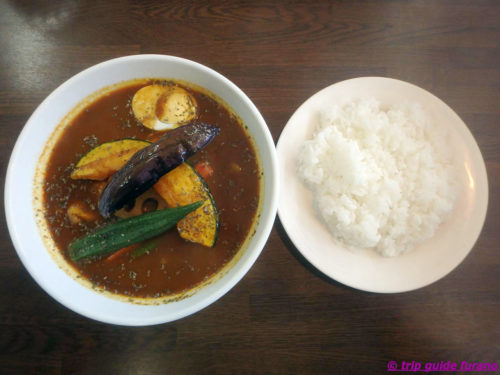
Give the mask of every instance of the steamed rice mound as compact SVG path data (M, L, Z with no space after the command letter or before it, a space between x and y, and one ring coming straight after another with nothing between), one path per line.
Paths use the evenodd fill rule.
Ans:
M384 256L395 256L411 249L417 244L433 236L437 228L453 207L457 194L453 168L445 136L439 129L433 125L419 105L411 104L382 110L379 102L374 99L352 101L343 107L334 106L319 114L319 120L311 140L306 141L299 153L298 162L298 175L313 192L313 199L316 210L334 236L350 247L373 248Z

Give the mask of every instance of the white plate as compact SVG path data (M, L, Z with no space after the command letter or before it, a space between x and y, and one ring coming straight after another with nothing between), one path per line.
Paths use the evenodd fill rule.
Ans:
M389 293L409 291L431 284L451 272L469 253L478 237L484 223L488 200L488 186L485 165L478 146L467 127L454 111L438 98L421 88L399 80L377 77L363 77L339 82L320 91L307 100L291 117L281 135L277 146L281 175L281 192L278 210L280 219L288 235L296 247L309 262L326 275L350 287L372 292ZM449 143L456 157L457 164L460 168L460 183L463 187L452 213L440 227L433 238L424 242L410 252L391 258L384 258L373 250L347 250L334 240L324 224L320 221L313 210L311 193L299 180L296 173L296 161L297 153L304 141L311 137L319 109L333 103L341 105L349 100L374 96L384 105L392 105L407 101L419 102L437 126L445 127L450 134Z

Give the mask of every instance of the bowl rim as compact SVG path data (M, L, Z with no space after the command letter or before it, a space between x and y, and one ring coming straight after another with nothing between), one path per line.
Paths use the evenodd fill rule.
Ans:
M12 150L7 169L4 187L4 205L8 231L17 254L27 271L40 287L52 297L67 308L91 319L112 324L134 326L142 326L166 323L180 319L199 311L218 300L238 283L253 265L265 246L275 221L279 198L279 168L275 144L265 120L255 105L242 90L226 77L211 68L197 62L176 56L155 54L140 54L114 58L91 66L70 77L47 95L30 116L23 127ZM20 230L14 226L15 219L14 208L12 204L13 198L16 193L14 183L14 166L19 159L22 147L36 123L37 119L44 108L52 104L52 100L83 78L88 77L105 68L118 64L142 60L151 62L158 61L167 63L178 63L195 69L206 75L211 76L237 94L239 98L255 118L265 142L258 145L258 152L261 156L266 152L268 159L270 175L265 175L265 185L261 184L262 207L260 211L260 218L254 230L260 230L261 235L252 238L245 252L225 274L213 283L219 286L205 298L185 307L176 313L169 313L167 317L160 314L153 314L148 318L124 319L119 316L113 317L106 313L98 313L94 311L80 308L54 291L52 285L44 279L40 277L23 250L24 245ZM139 309L143 307L153 308L157 305L136 305ZM51 135L59 124L52 124L50 131ZM268 199L264 194L268 184L270 193ZM30 200L30 211L34 210L33 204ZM264 162L261 157L262 170L264 170ZM93 295L100 296L97 292L91 291ZM125 77L123 82L134 77ZM183 301L189 300L193 296L188 296ZM127 302L115 301L118 303L131 304ZM85 95L81 96L80 100L85 100ZM179 303L174 301L166 304L174 304ZM50 251L44 247L43 251Z

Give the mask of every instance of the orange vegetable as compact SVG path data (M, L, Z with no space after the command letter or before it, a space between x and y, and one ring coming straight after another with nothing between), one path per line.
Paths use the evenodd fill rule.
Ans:
M155 190L166 202L171 207L181 206L202 200L203 205L187 215L177 223L177 228L180 235L183 239L209 247L213 247L217 239L219 228L219 220L216 205L203 177L188 163L184 163L163 176L154 186Z
M212 176L214 173L214 171L210 164L207 162L200 162L195 166L195 170L205 179Z
M137 244L133 244L133 245L128 246L121 249L115 252L108 256L105 260L107 262L111 262L119 258L126 253L136 248L137 246Z
M78 161L71 175L71 179L87 179L101 181L105 180L123 167L136 152L150 145L150 142L133 139L122 139L104 143L94 148L86 154Z

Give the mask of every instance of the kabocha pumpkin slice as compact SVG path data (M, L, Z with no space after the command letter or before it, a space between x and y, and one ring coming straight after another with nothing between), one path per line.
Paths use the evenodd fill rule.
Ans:
M154 185L154 189L162 196L169 206L174 207L189 204L201 200L204 204L177 223L177 228L180 236L186 240L200 244L204 246L211 247L215 245L217 239L219 227L219 221L218 214L215 202L204 180L191 165L184 163L179 166L165 175Z
M171 85L152 84L144 87L137 91L132 100L132 108L134 115L140 123L146 127L154 130L161 131L172 129L189 122L195 119L198 112L197 103L193 95L186 90L177 86Z
M124 166L128 161L136 152L150 144L150 142L141 140L129 139L121 139L114 141L104 143L94 148L82 157L77 164L71 175L71 179L87 179L99 181L105 180Z

